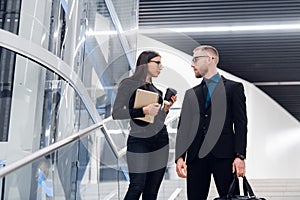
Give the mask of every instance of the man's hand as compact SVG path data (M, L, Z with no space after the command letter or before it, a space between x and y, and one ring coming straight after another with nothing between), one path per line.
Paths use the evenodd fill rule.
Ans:
M180 157L177 161L176 166L176 171L178 176L182 178L186 178L187 176L187 166L184 160L182 160L184 159Z
M237 177L241 177L245 176L245 171L246 173L245 166L245 160L241 160L240 158L235 158L235 159L232 165L232 173L236 173Z

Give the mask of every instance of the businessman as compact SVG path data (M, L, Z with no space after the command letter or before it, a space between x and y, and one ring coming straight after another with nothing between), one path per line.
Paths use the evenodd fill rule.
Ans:
M208 45L202 45L194 49L192 63L191 65L194 71L196 78L203 78L202 83L186 91L183 102L176 141L176 171L179 177L187 178L187 195L189 200L207 200L212 174L220 197L226 196L234 174L240 177L245 175L245 165L247 138L246 98L244 94L244 89L242 84L225 78L218 73L217 67L219 60L219 55L217 49Z

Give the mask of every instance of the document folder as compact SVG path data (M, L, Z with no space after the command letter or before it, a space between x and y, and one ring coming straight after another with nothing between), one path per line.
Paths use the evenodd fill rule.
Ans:
M158 101L159 96L157 93L145 90L139 89L137 89L135 98L134 107L135 108L141 108L148 105L152 103L157 103ZM135 118L149 123L153 123L154 121L154 116L146 115L144 116L146 117L141 117Z

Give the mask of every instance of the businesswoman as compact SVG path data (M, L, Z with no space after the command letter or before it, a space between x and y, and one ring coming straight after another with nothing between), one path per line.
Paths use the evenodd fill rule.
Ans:
M135 72L132 76L121 81L113 108L113 113L112 115L114 119L130 119L130 133L127 142L127 151L126 155L130 181L129 187L125 196L124 200L138 200L142 194L142 200L153 200L157 199L159 188L165 172L168 159L169 144L168 133L164 121L168 112L170 107L177 100L174 98L170 101L170 105L163 105L162 92L153 85L152 78L158 77L162 69L161 61L161 57L157 52L151 51L144 51L139 56L137 60ZM145 90L157 93L159 97L157 102L155 102L141 108L134 108L135 97L137 89ZM144 116L149 115L154 118L153 124L136 118L146 117Z

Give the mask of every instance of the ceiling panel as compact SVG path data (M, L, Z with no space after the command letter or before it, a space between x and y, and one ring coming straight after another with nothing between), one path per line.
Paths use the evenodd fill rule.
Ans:
M229 0L225 1L221 0L202 1L182 0L175 1L169 0L157 1L153 0L141 0L139 8L140 12L140 16L139 18L141 26L152 26L163 25L166 27L181 25L188 26L192 24L208 24L212 23L217 24L232 23L243 22L241 23L250 22L260 22L264 23L268 21L272 21L299 20L300 9L298 9L300 5L300 1L294 0L279 1L277 0L261 1Z

